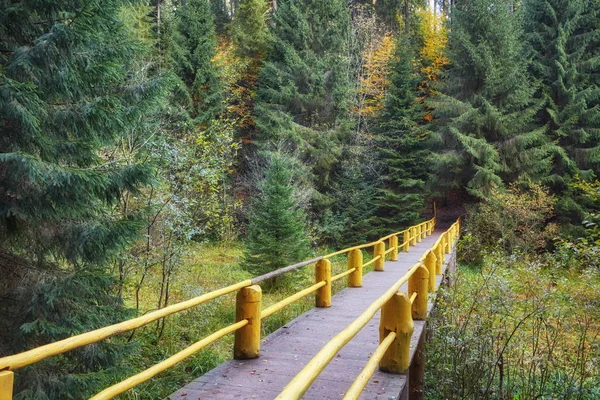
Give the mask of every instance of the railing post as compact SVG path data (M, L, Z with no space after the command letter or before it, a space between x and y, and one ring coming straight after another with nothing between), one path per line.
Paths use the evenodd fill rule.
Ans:
M380 241L375 244L374 249L374 253L373 257L381 256L374 263L374 270L377 271L384 271L385 255L385 243L382 241Z
M444 254L442 249L443 245L444 244L441 240L435 248L436 254L437 263L436 268L436 275L438 275L442 274L442 270L444 259Z
M426 239L427 235L427 224L425 223L423 223L419 226L421 226L421 239Z
M422 240L422 225L418 225L415 227L416 233L416 239L417 243L420 243Z
M414 324L411 313L411 304L409 299L405 293L396 293L383 306L381 310L380 327L380 342L384 340L390 332L396 332L397 336L380 361L380 369L386 372L398 374L403 373L407 370L410 364L410 342L412 334L414 330Z
M430 275L429 271L422 263L411 276L408 282L408 295L412 296L416 291L417 295L412 304L412 320L425 320L427 316L428 300L428 290Z
M322 259L317 262L315 269L315 283L323 281L327 282L324 286L318 289L316 293L316 307L331 307L331 262L327 259Z
M403 239L404 245L403 250L404 252L408 252L409 251L410 241L410 235L409 230L405 230L403 234Z
M261 320L262 298L262 291L260 285L253 285L239 290L236 297L236 322L246 319L248 320L248 324L235 332L234 351L234 359L250 359L258 357L260 353L260 336Z
M451 243L450 233L448 231L445 235L445 247L444 245L445 254L449 254L450 253Z
M436 250L434 249L428 252L425 258L425 262L424 263L429 272L429 292L436 292L436 285L437 263L437 258L434 252Z
M355 271L348 276L348 287L362 287L363 265L363 255L362 250L358 249L354 249L349 252L348 257L348 269L356 268Z
M397 261L398 259L398 237L395 235L390 238L390 247L394 248L393 249L391 252L390 256L390 260L393 261Z
M416 229L415 227L411 227L410 230L410 245L412 246L416 245L417 242L416 237Z
M14 377L14 373L11 371L0 371L0 400L12 400L13 396Z

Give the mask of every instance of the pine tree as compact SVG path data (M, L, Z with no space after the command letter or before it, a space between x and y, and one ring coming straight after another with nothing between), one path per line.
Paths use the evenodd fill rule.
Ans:
M432 101L438 126L436 141L438 153L430 159L433 165L431 184L435 190L442 192L451 188L465 188L472 196L485 197L493 188L515 180L522 176L539 179L547 174L550 166L549 156L553 146L548 143L543 129L534 124L534 118L540 106L533 99L535 87L526 72L527 60L524 56L522 20L520 12L512 12L510 4L488 0L476 0L466 3L458 3L453 12L449 37L449 57L451 64L444 89L445 93Z
M269 5L266 0L241 0L235 14L231 27L231 36L237 52L242 56L250 58L254 60L260 60L265 57L267 43L269 38L269 33L266 21L265 19L269 9Z
M533 56L531 68L534 77L542 83L538 94L544 103L544 109L538 115L541 124L547 126L549 139L559 144L554 154L552 173L543 180L561 196L556 210L565 218L580 218L584 215L581 206L574 201L569 193L569 183L576 174L589 179L600 176L600 94L598 74L600 63L600 54L592 52L600 46L600 5L597 1L589 0L562 1L557 0L529 0L525 2L526 21L525 28L529 46Z
M217 39L211 5L208 0L190 0L178 9L178 37L180 41L179 45L183 54L176 61L176 71L188 88L193 103L190 108L192 117L205 127L222 112L222 86L217 67L213 61L216 54Z
M294 183L288 161L283 159L281 155L273 154L270 159L270 163L266 169L265 176L260 185L260 191L253 199L249 211L248 235L242 266L254 274L263 274L292 264L301 260L308 255L308 239L305 228L305 215L302 209L298 207L294 199Z
M372 236L380 236L411 225L419 219L424 207L424 186L428 176L427 157L429 152L425 143L426 135L422 127L425 111L419 99L419 85L422 79L417 69L416 53L407 40L400 42L396 51L396 59L391 72L390 86L386 95L384 109L379 118L378 133L374 139L380 165L380 177L379 188L375 203L377 210L371 224L374 228Z
M265 149L283 142L297 152L307 167L307 174L311 175L317 190L312 204L316 207L325 207L332 201L329 192L332 185L331 179L336 165L339 161L344 135L348 135L348 117L350 89L348 55L349 11L344 0L291 0L280 4L274 17L270 50L260 74L255 111L255 120L259 132L257 144Z
M120 300L111 294L114 282L105 270L106 263L120 250L125 249L138 234L141 223L136 214L126 213L120 217L110 213L125 191L135 192L153 179L149 165L123 162L112 156L111 149L131 132L135 132L157 113L165 89L160 80L138 72L136 62L140 54L149 53L149 46L128 34L119 16L129 1L91 1L86 3L45 1L2 2L0 17L0 108L3 122L0 127L0 267L2 276L13 276L1 290L5 303L1 309L2 332L13 332L1 345L2 354L18 352L121 320L125 314ZM23 398L62 398L66 392L74 398L86 398L114 372L113 366L121 351L114 343L101 343L92 351L71 352L24 369L17 376L17 390ZM58 379L54 376L59 365L69 365L69 374Z

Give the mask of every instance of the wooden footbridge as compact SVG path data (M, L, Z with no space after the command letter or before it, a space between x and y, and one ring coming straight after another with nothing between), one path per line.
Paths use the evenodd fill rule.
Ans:
M453 247L460 230L459 220L445 231L437 230L435 218L403 231L391 234L374 242L346 249L272 272L144 315L140 317L0 359L0 400L12 400L13 371L46 358L117 335L232 292L237 292L236 309L236 323L223 328L154 366L98 393L92 399L110 399L148 380L227 334L235 333L234 358L195 380L167 398L173 400L190 399L369 399L422 398L423 360L419 350L424 339L425 321L434 303L434 295L447 267L453 265ZM315 284L263 310L260 283L277 276L310 265L315 267ZM266 337L261 338L261 321L298 300L314 293L316 307ZM330 258L346 255L349 269L332 277ZM346 278L349 286L332 297L332 282ZM373 256L369 261L363 262L364 251L372 250ZM374 271L363 276L363 268L372 264Z

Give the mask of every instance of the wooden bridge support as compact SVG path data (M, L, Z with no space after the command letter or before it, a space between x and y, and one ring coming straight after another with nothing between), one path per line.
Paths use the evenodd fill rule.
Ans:
M235 332L234 351L234 359L250 359L258 357L260 353L260 340L261 320L262 298L262 291L260 285L253 285L239 290L236 299L236 323L247 318L248 324Z
M391 262L392 261L398 261L398 237L395 235L390 238L390 246L392 249L390 257Z
M348 253L348 269L355 268L355 271L348 276L348 287L362 287L363 271L363 255L362 250L358 249L354 249Z
M428 290L430 275L429 271L422 263L412 275L409 279L408 284L408 295L412 296L415 292L417 295L411 306L411 315L413 320L425 320L427 316L428 300Z
M374 263L374 270L377 271L384 271L385 257L385 242L381 241L380 241L375 244L374 249L374 253L373 257L379 257Z
M412 334L414 330L414 323L412 318L411 303L408 297L405 293L397 293L389 299L381 309L380 326L380 343L384 340L390 332L396 332L397 336L383 357L380 362L380 370L387 372L397 374L405 373L408 369L410 365L410 343Z
M332 290L331 281L331 262L327 259L322 259L317 262L315 269L315 284L322 281L326 282L325 286L318 289L316 293L316 307L331 307L331 294Z
M14 380L14 373L11 371L0 371L0 400L12 400Z

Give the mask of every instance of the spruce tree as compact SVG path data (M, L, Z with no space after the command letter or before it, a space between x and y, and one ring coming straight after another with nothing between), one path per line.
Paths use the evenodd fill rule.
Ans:
M253 60L260 60L265 56L269 33L266 21L266 16L269 9L269 5L266 0L241 0L234 16L231 26L231 36L237 52L243 57L247 57Z
M3 355L18 352L124 319L124 311L119 299L111 295L114 282L105 270L106 263L119 251L127 247L140 231L140 218L134 214L115 215L110 212L125 191L134 192L152 180L152 172L148 165L124 162L112 156L111 149L155 114L163 95L163 85L150 74L140 74L134 60L150 50L146 44L128 34L120 18L123 8L130 2L117 0L78 2L77 1L3 1L0 14L0 108L3 122L0 126L0 265L2 277L12 276L2 288L1 324L3 332L7 332L0 347ZM23 398L63 398L66 392L73 398L86 398L106 382L121 351L112 343L100 343L91 351L85 349L49 359L17 373L16 392ZM68 372L59 379L55 375L61 365L69 365Z
M580 219L583 215L582 207L569 195L569 183L576 174L591 179L600 176L600 94L598 72L600 64L600 55L593 51L600 46L600 3L593 0L562 1L558 0L529 0L525 2L526 22L525 26L528 44L533 57L531 68L534 77L540 81L541 85L538 96L544 103L544 107L538 116L540 123L546 126L548 138L559 145L553 155L553 165L551 174L543 180L561 197L556 209L566 219Z
M221 113L223 96L222 85L217 68L213 60L216 54L217 39L211 5L208 0L190 0L178 9L178 33L177 37L182 53L176 60L176 71L188 88L192 103L190 107L192 117L205 128L209 125L211 121Z
M535 85L527 74L527 60L524 56L524 43L521 12L513 12L508 2L498 2L491 0L475 0L467 3L458 3L452 14L449 38L449 57L451 64L443 89L445 93L432 101L437 119L437 134L434 138L437 154L430 158L433 165L431 184L435 191L443 192L451 188L464 188L475 197L485 197L492 189L525 176L538 180L547 174L550 166L550 153L554 147L548 142L543 129L535 125L534 117L541 106L533 98Z
M305 226L306 217L302 209L296 203L294 196L294 182L288 160L283 159L281 155L272 154L264 177L259 186L259 192L252 200L249 212L248 236L242 266L249 271L256 275L263 274L292 264L301 260L308 255L308 239Z
M316 188L313 206L322 209L331 203L332 173L338 163L344 140L348 134L348 114L350 90L348 51L348 41L350 22L349 10L344 0L292 0L280 3L273 20L272 35L269 54L260 73L255 111L255 120L259 132L256 144L267 149L283 142L296 152L307 167L307 172Z
M375 202L377 209L372 222L374 236L380 236L411 225L419 219L425 204L424 198L425 194L424 187L428 176L427 159L429 153L425 141L427 136L422 126L424 120L425 110L419 99L419 85L422 79L420 74L416 69L416 53L407 40L398 43L390 80L390 86L387 91L383 110L379 118L378 133L375 137L375 145L380 168L380 176L379 187Z

